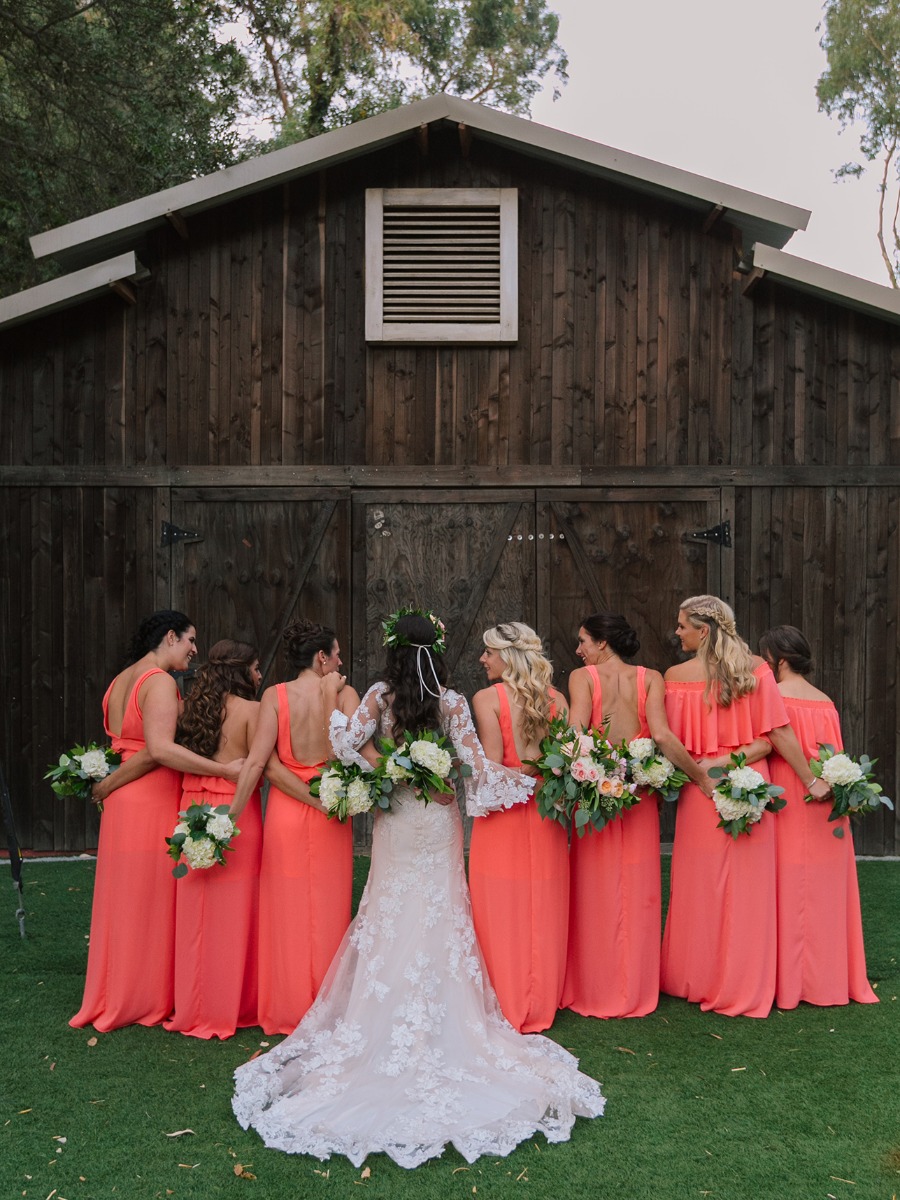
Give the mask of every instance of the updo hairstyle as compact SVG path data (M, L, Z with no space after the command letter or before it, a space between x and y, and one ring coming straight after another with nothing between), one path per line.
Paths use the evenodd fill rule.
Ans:
M791 625L779 625L763 633L759 642L760 655L767 660L774 670L780 660L784 660L791 671L806 677L811 673L813 666L812 651L808 641L800 629Z
M301 618L291 623L283 632L283 641L286 655L290 668L297 672L310 668L316 655L320 651L327 655L332 653L336 639L336 632L329 627Z
M180 637L195 624L188 616L181 612L173 610L160 610L155 612L141 622L131 641L126 660L126 666L132 665L157 648L170 630Z
M595 642L605 641L615 654L624 659L630 659L637 655L640 649L640 642L636 632L624 616L606 610L592 615L582 621L581 626Z

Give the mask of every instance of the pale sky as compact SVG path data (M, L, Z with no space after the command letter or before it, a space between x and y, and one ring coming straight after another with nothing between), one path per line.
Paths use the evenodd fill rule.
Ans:
M858 136L850 129L841 136L838 121L818 111L814 87L826 64L816 28L822 16L822 0L631 0L550 0L550 7L560 15L560 41L569 55L569 82L555 103L548 88L532 105L534 121L813 211L807 231L794 234L785 251L885 285L889 283L876 240L878 164L860 179L834 180L833 169L858 157Z

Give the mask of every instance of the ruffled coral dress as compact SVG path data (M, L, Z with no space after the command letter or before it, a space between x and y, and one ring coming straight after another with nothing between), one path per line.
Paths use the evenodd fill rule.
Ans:
M565 976L569 901L569 872L567 832L561 824L540 818L533 792L527 803L492 813L472 826L469 859L469 883L475 929L491 981L506 1019L521 1032L537 1032L550 1028L558 1010ZM503 766L520 770L522 764L515 745L509 700L504 686L496 683L503 743Z
M273 786L269 788L264 825L259 902L258 1023L267 1034L290 1033L312 1004L350 921L353 853L352 826L328 819L322 812L289 796ZM291 741L290 714L286 685L276 686L278 702L278 729L277 750L280 761L306 783L321 773L324 764L303 764L294 757Z
M164 1023L166 1029L201 1038L230 1038L238 1028L257 1025L258 894L262 838L260 791L255 790L237 823L240 832L227 855L227 865L190 871L176 882L176 947L174 995L174 1015ZM189 775L183 777L182 811L192 804L230 805L236 784L218 777Z
M781 815L767 811L750 832L734 839L719 827L715 805L693 784L686 784L679 795L672 863L670 901L663 941L661 963L661 990L725 1015L767 1016L775 998L776 961L775 826ZM762 663L756 670L757 688L725 708L704 699L704 681L666 681L666 707L669 725L694 758L726 754L788 723L785 707L769 666ZM752 764L768 780L765 760Z
M653 794L642 796L639 802L599 832L591 830L582 837L573 834L570 850L571 886L567 968L561 1005L584 1015L604 1018L645 1016L658 1005L659 989L661 914L660 833L658 806ZM646 668L637 667L637 685L639 729L632 737L651 737L646 718ZM591 720L592 729L603 729L602 692L597 667L587 666L594 680Z
M156 1025L173 1011L176 882L171 873L172 861L166 854L165 838L171 836L177 819L181 794L181 774L161 765L140 778L114 791L105 802L101 819L84 998L80 1010L68 1023L76 1028L91 1024L101 1033L131 1024ZM104 728L124 762L145 745L139 695L143 682L161 669L153 667L138 679L127 701L120 736L113 735L109 729L108 706L111 684L103 700Z
M787 805L775 819L777 866L776 884L778 941L776 1003L782 1010L796 1007L801 1001L824 1006L847 1004L851 1000L869 1004L879 1002L867 979L857 876L850 820L846 817L830 823L831 802L805 802L802 782L779 755L770 757L772 780L783 787ZM819 756L819 743L827 743L840 751L842 743L838 713L831 701L783 697L786 712L808 760ZM843 829L843 838L834 837L834 829Z
M375 816L370 874L359 908L315 1003L293 1034L273 1049L237 1068L233 1108L242 1127L254 1126L268 1147L323 1158L343 1153L358 1167L370 1153L383 1152L408 1169L441 1154L449 1142L470 1162L484 1154L504 1155L539 1131L554 1143L568 1139L576 1116L598 1117L605 1105L598 1083L579 1071L576 1058L547 1037L518 1034L504 1018L484 970L472 924L464 867L462 824L458 806L422 802L406 787L393 792L391 810ZM464 698L448 690L443 695L444 730L474 774L464 782L470 814L523 802L530 794L530 780L485 760ZM371 689L348 724L333 726L335 749L345 761L378 729L387 736L393 726L382 683Z

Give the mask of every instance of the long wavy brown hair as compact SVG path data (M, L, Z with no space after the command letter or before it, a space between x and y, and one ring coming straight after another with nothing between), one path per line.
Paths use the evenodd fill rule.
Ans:
M414 733L424 730L438 730L441 726L440 698L421 686L419 672L421 667L426 684L434 689L437 683L442 687L446 685L448 672L443 657L432 649L438 638L438 631L429 619L420 615L407 615L397 621L396 630L409 644L387 648L385 669L383 678L390 688L394 738L398 738L406 731Z
M177 725L176 742L209 759L217 752L226 709L226 700L229 694L245 699L255 699L256 689L249 670L259 656L258 651L253 645L230 639L222 639L211 648L207 662L197 671L195 681L186 699L183 711Z

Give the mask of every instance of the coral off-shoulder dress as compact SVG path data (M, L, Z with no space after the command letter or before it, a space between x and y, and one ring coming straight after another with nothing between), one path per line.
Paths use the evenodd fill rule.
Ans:
M260 791L256 789L236 823L240 831L226 855L226 865L190 871L176 882L176 948L173 1016L165 1022L165 1029L201 1038L230 1038L238 1028L257 1025L258 894L262 838ZM183 777L182 811L195 804L230 805L236 783L217 777L188 774Z
M292 1032L313 1002L350 921L353 851L351 824L328 819L322 812L289 796L272 785L267 799L260 878L258 1022L268 1034ZM285 684L276 686L278 714L277 752L281 762L306 783L319 774L324 764L303 764L296 759L292 750L289 702Z
M658 1005L661 919L660 834L658 807L655 797L650 793L599 832L590 829L583 837L573 835L570 850L571 877L568 958L562 1005L584 1015L606 1018L645 1016ZM638 729L632 737L651 737L646 719L646 668L637 667ZM597 667L587 666L593 680L591 728L603 730L602 688Z
M469 882L476 935L504 1016L519 1032L539 1032L550 1027L559 1007L565 971L569 896L569 874L567 832L561 824L541 819L533 794L525 803L478 818L473 824L469 860ZM515 743L509 701L503 684L495 684L499 699L504 767L522 767Z
M720 828L714 804L691 782L680 792L672 861L670 901L663 940L661 964L661 991L699 1004L701 1008L726 1015L767 1016L774 1002L776 970L775 824L781 815L766 811L750 832L735 839ZM785 707L769 666L761 663L756 670L757 687L725 708L704 698L704 681L666 681L666 702L669 726L695 758L726 754L788 723ZM765 760L752 764L768 780Z
M772 780L783 787L787 805L775 819L777 869L776 880L778 942L776 1000L778 1008L795 1008L801 1001L824 1006L847 1004L851 1000L871 1004L879 1001L867 980L858 885L851 828L848 817L830 823L831 802L805 802L802 782L780 756L773 754L770 759ZM782 697L791 724L808 759L818 757L820 742L843 748L838 713L830 700ZM833 836L836 829L844 831L841 838Z
M86 981L82 1007L69 1023L77 1028L91 1023L101 1033L130 1024L156 1025L172 1012L175 944L175 884L165 842L175 828L181 795L181 773L160 765L140 778L115 790L106 800L100 826ZM121 753L123 761L145 747L139 692L147 678L161 669L153 668L137 680L127 701L120 736L109 730L108 714L109 688L103 700L104 726L115 750Z

